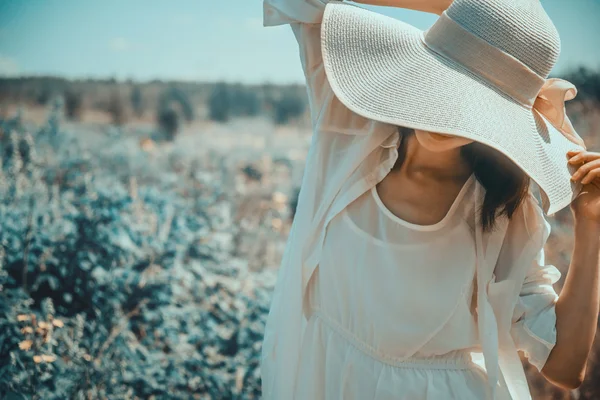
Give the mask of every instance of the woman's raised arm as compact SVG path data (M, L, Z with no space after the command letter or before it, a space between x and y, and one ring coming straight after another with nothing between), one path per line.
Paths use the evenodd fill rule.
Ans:
M449 7L453 0L352 0L358 3L380 6L386 6L410 9L420 11L432 13L440 15L443 11Z

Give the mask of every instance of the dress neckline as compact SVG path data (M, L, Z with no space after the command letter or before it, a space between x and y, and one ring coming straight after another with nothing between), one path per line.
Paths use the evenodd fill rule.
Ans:
M454 200L445 216L441 220L434 224L424 225L412 223L399 217L390 211L385 205L381 199L377 191L376 184L371 189L372 195L381 211L387 216L395 222L411 229L422 231L431 231L440 229L445 225L446 225L451 218L471 184L474 180L476 176L472 173L462 187Z

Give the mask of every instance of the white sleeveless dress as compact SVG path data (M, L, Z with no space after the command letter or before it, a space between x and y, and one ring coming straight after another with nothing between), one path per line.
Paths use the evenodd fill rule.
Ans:
M476 320L471 309L475 277L476 260L470 213L475 178L472 174L459 193L446 216L434 225L416 225L400 219L388 210L379 197L376 186L358 198L332 220L327 230L321 262L310 283L308 290L310 313L301 351L300 365L295 388L295 399L341 399L480 400L486 398L486 375L482 368L472 361L470 351L480 351Z

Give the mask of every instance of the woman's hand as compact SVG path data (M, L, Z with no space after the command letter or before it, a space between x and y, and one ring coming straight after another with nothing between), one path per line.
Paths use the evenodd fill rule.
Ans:
M358 3L368 4L378 6L385 6L403 8L426 12L433 13L439 15L450 6L453 0L352 0Z
M586 223L589 222L600 224L600 153L581 150L567 152L569 163L578 167L577 171L570 177L574 181L579 181L583 186L581 193L571 204L571 208L576 222Z

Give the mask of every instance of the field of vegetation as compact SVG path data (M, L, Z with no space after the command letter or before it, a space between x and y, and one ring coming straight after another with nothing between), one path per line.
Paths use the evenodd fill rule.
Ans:
M75 82L34 78L0 81L0 285L0 399L260 399L259 359L262 335L275 278L293 216L310 136L303 87L246 87L222 84L191 85L160 83ZM581 90L577 101L571 101L568 110L574 124L594 151L600 144L600 74L580 69L568 77ZM574 392L563 391L550 385L524 360L534 399L600 399L600 344L597 338L584 385ZM569 263L573 243L570 212L567 208L550 219L553 231L547 246L547 259L564 273L555 288L560 291Z

